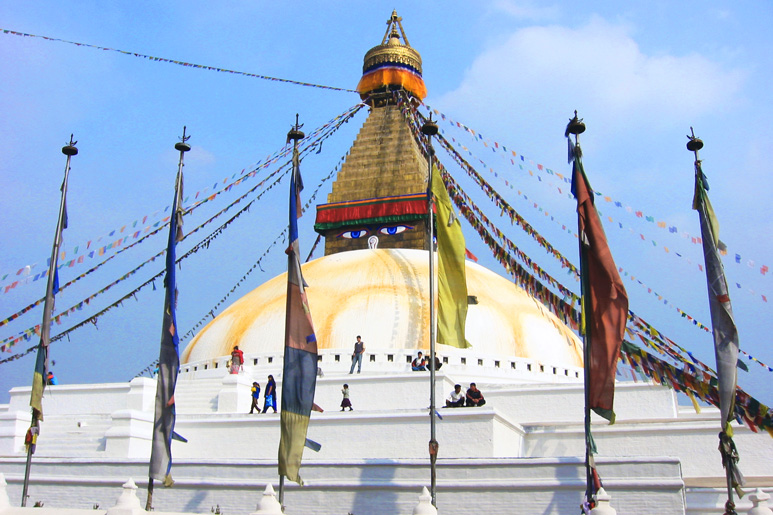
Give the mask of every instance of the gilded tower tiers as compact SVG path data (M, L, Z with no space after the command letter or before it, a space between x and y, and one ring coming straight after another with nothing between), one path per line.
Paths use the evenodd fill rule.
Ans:
M387 24L387 30L381 43L366 53L363 66L363 76L357 88L362 98L370 107L370 111L328 196L328 203L317 206L315 230L325 237L325 255L365 248L397 248L426 249L427 177L427 161L394 100L394 94L405 94L420 100L427 94L421 74L422 64L420 54L409 45L400 19L394 11Z

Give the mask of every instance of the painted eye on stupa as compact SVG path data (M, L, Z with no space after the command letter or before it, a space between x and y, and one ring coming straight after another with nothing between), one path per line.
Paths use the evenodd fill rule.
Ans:
M355 230L345 231L339 234L338 237L349 239L358 239L367 236L369 231L362 229L358 229L360 230Z
M403 232L406 230L410 230L414 228L413 226L401 225L394 226L386 226L379 229L379 233L387 235L395 235Z

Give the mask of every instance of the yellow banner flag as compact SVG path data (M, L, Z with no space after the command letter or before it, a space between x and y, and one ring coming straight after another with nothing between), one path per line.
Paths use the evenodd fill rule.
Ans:
M465 263L465 242L460 223L454 212L447 190L437 167L433 165L432 192L435 198L436 212L436 228L438 253L438 301L437 342L460 348L471 347L465 338L465 324L467 312L467 293Z

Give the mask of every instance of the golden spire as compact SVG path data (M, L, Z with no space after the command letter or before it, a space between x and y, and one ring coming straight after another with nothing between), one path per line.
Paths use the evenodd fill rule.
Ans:
M387 27L381 44L370 49L364 57L363 76L357 88L362 98L372 104L375 97L383 97L384 93L391 98L391 92L402 89L422 100L426 95L426 89L422 77L422 62L420 54L414 49L410 45L402 25L402 19L394 10L387 23Z

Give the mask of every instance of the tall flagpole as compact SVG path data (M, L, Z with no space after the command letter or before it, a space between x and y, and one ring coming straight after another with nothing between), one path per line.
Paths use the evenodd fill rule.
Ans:
M688 137L687 149L694 153L694 160L696 188L692 208L698 210L701 223L706 273L709 284L709 294L717 368L720 413L722 430L719 434L719 449L726 475L727 497L724 515L736 515L733 493L733 483L741 485L745 482L736 464L739 458L732 437L732 429L728 420L732 417L736 388L736 372L738 337L733 317L723 268L717 251L718 235L718 225L714 228L713 212L705 192L708 188L702 169L698 152L705 144L695 136L691 126L691 133ZM723 363L720 357L721 352L727 360ZM725 393L729 384L731 392Z
M174 198L170 222L170 229L168 253L173 253L175 244L181 239L181 227L177 222L178 210L180 210L182 181L184 162L184 153L190 150L191 146L187 142L191 137L186 135L187 126L184 126L181 141L176 143L174 148L179 151L178 171L176 176ZM174 340L177 329L174 325L176 321L173 314L176 303L176 283L166 287L164 325L162 333L171 329L172 333L172 340L169 344L174 347L175 353L177 344ZM158 417L158 409L159 399L164 397L164 385L160 384L165 373L162 369L164 365L163 357L165 353L164 342L164 334L162 338L159 362L159 373L157 378L156 417ZM153 470L154 466L155 442L154 448L151 452L151 460L147 491L146 510L151 512L154 487ZM171 441L174 430L174 419L169 430L168 441L169 446L168 467L171 467ZM177 366L171 372L173 377L168 378L172 381L171 397L173 410L174 387L177 375ZM173 256L167 256L167 277L165 277L165 286L170 279L169 272L170 260L172 269L175 265ZM173 327L166 327L167 317L171 317L170 323ZM171 480L167 472L166 485ZM154 426L161 423L157 418L154 422ZM172 306L171 313L166 313L170 305ZM172 293L170 299L170 289Z
M590 502L592 497L592 472L591 462L592 458L591 433L591 411L589 399L590 357L591 324L586 323L589 307L589 289L587 283L587 274L581 274L581 307L583 348L584 374L584 397L585 401L584 412L585 454L586 482L586 491L585 496L586 502ZM580 159L581 153L579 142L579 135L585 131L586 127L575 111L575 117L571 119L566 129L566 135L573 134L575 138L574 146L570 160ZM587 260L583 243L583 230L578 216L578 233L581 239L579 243L580 265L580 270L586 270Z
M48 347L50 340L50 332L51 320L54 307L54 296L58 291L57 268L59 250L62 238L61 236L62 230L67 225L66 204L66 197L71 157L78 154L78 150L75 146L78 141L74 141L71 133L70 142L62 148L62 153L67 156L63 182L61 189L61 197L56 231L49 265L46 295L44 305L44 309L36 367L36 371L42 375L42 384L35 384L39 380L36 373L33 377L32 396L31 400L32 410L31 424L27 434L27 453L21 507L26 507L31 461L39 431L39 422L42 418L42 406L35 406L40 399L36 403L34 398L37 392L42 398L42 391L45 385L48 368ZM43 365L42 370L38 370L38 365L41 361ZM36 388L40 388L39 392Z
M293 140L293 172L293 177L297 177L299 166L298 142L306 136L300 129L302 125L299 124L299 117L296 113L296 122L292 129L287 133L287 141ZM284 482L285 476L280 473L279 480L279 492L278 501L284 512ZM290 202L298 202L298 198L295 191L292 191ZM288 267L288 277L290 273L289 266ZM292 234L290 234L290 238L292 241ZM294 244L291 240L290 245ZM302 287L304 285L298 285ZM299 212L296 216L300 214Z
M436 462L439 445L436 439L436 401L435 396L436 364L436 346L434 296L434 243L433 239L434 231L432 186L434 151L432 144L432 137L438 133L438 126L430 117L421 128L421 132L427 137L428 161L428 177L427 188L429 248L429 287L430 309L430 407L431 437L429 443L429 450L431 470L431 491L432 505L436 507Z

